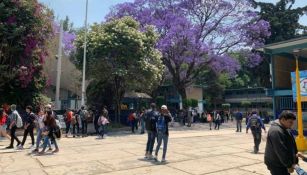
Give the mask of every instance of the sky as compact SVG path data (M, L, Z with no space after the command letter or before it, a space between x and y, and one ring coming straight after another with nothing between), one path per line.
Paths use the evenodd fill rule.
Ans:
M86 0L37 0L40 2L46 5L50 8L54 10L55 14L55 16L59 19L64 19L67 15L73 23L75 27L82 27L84 24L85 16ZM119 3L127 2L131 2L135 0L89 0L88 15L88 23L91 24L95 22L99 23L103 21L104 21L104 17L109 13L111 7ZM307 0L296 0L296 3L294 7L299 7L307 5ZM307 17L306 15L300 19L300 23L306 25L307 25ZM276 3L280 0L259 0L259 1Z

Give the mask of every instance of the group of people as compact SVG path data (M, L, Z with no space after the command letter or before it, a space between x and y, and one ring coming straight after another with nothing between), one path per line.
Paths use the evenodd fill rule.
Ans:
M106 129L106 125L109 124L108 116L108 112L105 105L102 111L98 114L97 111L95 115L92 111L87 111L83 105L80 110L76 111L77 110L73 110L67 109L64 115L64 119L66 126L65 133L67 138L71 128L73 137L80 137L78 136L86 137L88 134L88 122L89 122L93 121L96 132L96 134L100 136L102 138L104 138L105 131Z
M44 154L46 150L47 146L49 146L49 151L52 151L51 142L55 148L53 151L53 154L59 152L59 148L56 139L61 137L61 133L60 128L56 121L56 116L52 110L51 105L47 105L44 107L39 108L36 115L33 111L33 106L27 106L25 115L22 117L16 109L16 105L12 104L10 107L5 109L1 108L0 111L0 131L1 135L9 139L10 139L10 145L5 148L10 149L14 149L14 141L18 142L17 143L17 149L23 150L28 135L30 135L31 141L31 145L30 149L34 149L33 152L34 153ZM17 129L22 129L24 132L22 141L20 141L16 134ZM36 145L35 146L34 131L36 127L37 131ZM40 145L43 149L39 152Z

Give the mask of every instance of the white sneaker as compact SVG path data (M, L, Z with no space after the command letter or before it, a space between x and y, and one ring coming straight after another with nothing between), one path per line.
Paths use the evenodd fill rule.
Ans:
M158 162L158 158L156 154L154 157L154 161L157 162Z
M24 149L22 145L17 146L17 149L22 150Z
M166 163L166 162L165 158L162 158L161 163Z

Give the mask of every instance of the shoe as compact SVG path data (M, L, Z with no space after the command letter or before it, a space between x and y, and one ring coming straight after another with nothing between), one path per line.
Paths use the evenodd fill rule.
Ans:
M59 151L59 149L55 149L52 153L58 153Z
M52 148L49 148L48 151L52 151Z
M166 163L166 162L165 158L162 158L161 163Z
M34 153L36 153L40 150L36 149L35 149L31 152Z
M6 147L6 149L13 149L15 147L11 146L7 146L9 147Z
M17 149L21 150L25 149L23 147L23 145L20 145L16 147L18 148Z
M34 147L36 146L32 145L28 148L31 149L36 148Z
M154 157L154 161L157 162L158 162L158 159L156 154Z
M150 154L149 153L147 157L149 159L147 160L151 160L155 158Z
M149 155L146 151L144 159L148 159Z

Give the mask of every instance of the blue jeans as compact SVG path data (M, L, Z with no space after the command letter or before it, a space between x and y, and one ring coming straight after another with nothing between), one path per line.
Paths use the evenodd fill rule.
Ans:
M161 145L162 143L162 139L163 141L163 154L162 158L165 159L167 150L168 139L168 135L166 133L162 133L160 131L157 135L157 138L158 142L155 153L156 157L157 156Z
M141 133L144 133L145 131L145 123L144 119L141 119Z
M99 134L103 137L105 133L105 125L103 125L99 126L99 127L98 131L99 129Z
M152 154L155 141L156 136L156 132L151 131L147 131L148 137L146 149L146 153L149 153L150 155Z
M57 144L56 139L53 139L48 136L45 136L44 140L43 149L44 151L49 143L50 144L49 138L51 141L51 138L56 149L58 149L58 145Z

